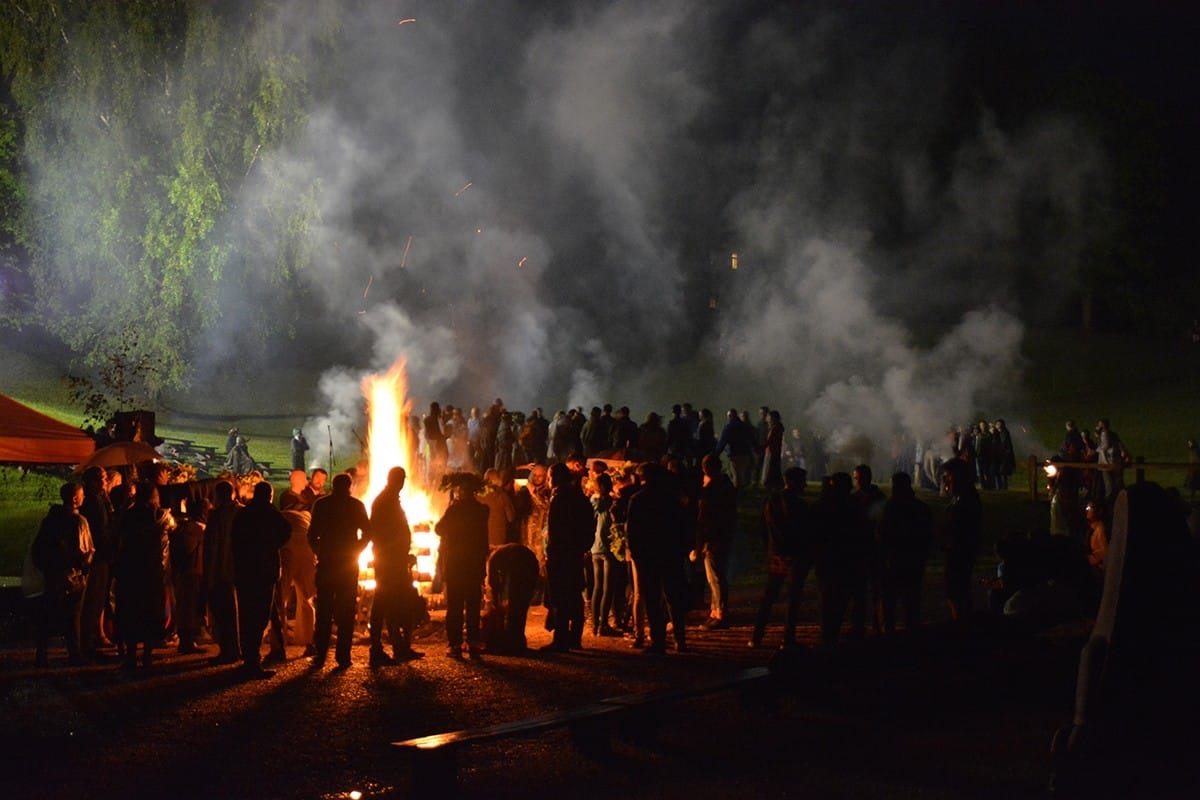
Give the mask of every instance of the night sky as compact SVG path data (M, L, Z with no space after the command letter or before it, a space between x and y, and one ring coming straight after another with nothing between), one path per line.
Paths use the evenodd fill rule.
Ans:
M361 410L360 377L407 357L414 399L472 406L502 395L513 408L627 403L637 418L685 400L716 409L770 405L839 441L864 436L883 442L899 428L913 438L932 438L979 410L1020 419L1020 347L1029 327L1078 324L1081 291L1094 279L1094 267L1132 243L1167 292L1195 291L1190 255L1197 120L1194 16L1184 3L894 3L642 2L388 2L343 15L337 57L323 60L302 136L260 162L264 174L308 175L320 185L314 268L300 277L306 299L297 339L273 342L259 368L283 359L313 371L325 423L347 436ZM287 32L300 58L313 60L326 22L320 4L293 2L254 23ZM226 332L261 314L290 313L268 289L219 296ZM193 360L199 382L247 356L234 336L198 336ZM261 235L245 218L222 221L239 237ZM250 180L235 205L253 209L261 189Z

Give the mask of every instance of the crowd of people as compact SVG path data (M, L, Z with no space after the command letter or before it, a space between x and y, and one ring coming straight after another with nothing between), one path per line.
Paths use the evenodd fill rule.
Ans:
M1005 488L1014 460L1003 419L948 434L950 457L938 459L934 476L948 503L937 517L915 491L924 470L897 471L887 495L876 484L869 463L809 480L802 453L789 446L780 412L763 406L756 425L745 412L730 408L719 432L709 411L676 404L665 422L653 412L638 426L626 407L530 414L509 413L498 399L485 413L431 403L429 414L414 420L409 462L419 484L448 492L450 504L434 527L441 543L435 585L446 605L447 654L455 658L524 651L527 610L536 602L546 606L551 652L582 648L586 635L627 638L632 647L654 654L688 650L686 613L706 603L702 631L729 627L730 556L740 527L738 509L753 486L766 562L761 599L748 645L763 647L774 606L786 587L786 612L780 645L792 647L809 574L813 575L823 644L834 646L845 630L851 638L920 627L925 566L936 541L945 555L945 597L953 620L971 616L982 523L981 488ZM369 600L370 664L381 666L420 659L412 640L429 611L414 585L412 532L400 499L410 471L396 465L378 496L364 499L355 469L334 475L298 467L308 447L296 428L289 486L276 501L271 483L222 479L174 485L164 464L148 464L145 480L125 480L121 471L90 467L47 516L32 552L47 586L39 617L37 664L46 665L48 633L65 619L69 662L101 661L105 643L115 646L124 669L151 664L153 649L173 634L182 653L199 653L202 630L217 644L214 663L238 663L246 678L269 677L289 644L302 646L317 668L324 665L333 641L337 668L348 668L355 629L364 619L359 557L371 545L375 585ZM1032 575L1062 574L1031 563L1063 558L1033 533L1006 537L996 549L1002 566L991 588L992 610L1002 614ZM1119 490L1120 472L1114 468L1084 494L1086 531L1071 531L1094 575L1102 571L1108 514L1102 499ZM1102 419L1095 445L1070 422L1061 457L1066 461L1124 458L1119 439ZM1058 487L1071 486L1070 470L1062 470Z

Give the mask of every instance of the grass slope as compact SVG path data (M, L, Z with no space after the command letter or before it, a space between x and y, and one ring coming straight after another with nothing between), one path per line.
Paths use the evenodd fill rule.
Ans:
M1200 434L1195 398L1200 385L1200 348L1187 341L1165 343L1073 331L1031 332L1025 340L1027 416L1042 456L1057 450L1066 418L1090 427L1101 417L1108 417L1132 453L1152 462L1186 462L1185 439ZM212 382L166 401L156 423L159 435L187 438L223 449L227 429L235 424L248 439L251 453L258 460L287 465L290 430L314 411L316 377L310 372L282 369L266 377L231 376L224 385ZM49 504L56 501L58 484L66 477L63 470L33 471L24 475L14 468L0 468L0 575L19 574L24 552ZM0 391L68 424L80 425L83 413L70 405L64 376L52 365L63 362L51 344L21 351L0 342ZM1000 533L1044 523L1048 515L1045 502L1033 503L1028 499L1028 480L1022 463L1009 493L986 493L985 554ZM742 527L751 536L745 568L758 569L754 544L759 496L750 495L746 500ZM1183 470L1149 470L1146 477L1172 487L1182 484ZM334 453L337 465L349 464L355 453ZM323 454L321 438L309 430L311 445ZM938 508L937 497L925 498Z

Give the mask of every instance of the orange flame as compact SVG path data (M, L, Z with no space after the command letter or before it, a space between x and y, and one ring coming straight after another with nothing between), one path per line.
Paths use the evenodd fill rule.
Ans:
M395 466L403 466L407 474L406 484L401 493L401 502L413 531L413 551L417 557L417 572L422 576L432 576L435 571L438 539L431 526L440 513L429 490L425 487L413 461L417 445L407 424L412 407L407 395L406 358L400 357L386 373L367 375L360 384L367 403L368 427L367 441L368 475L365 494L359 498L369 506L386 485L388 472ZM360 571L366 571L373 555L369 546L360 557Z

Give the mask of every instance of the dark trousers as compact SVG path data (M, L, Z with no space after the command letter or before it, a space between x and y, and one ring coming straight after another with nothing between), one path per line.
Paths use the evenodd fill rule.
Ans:
M478 645L480 638L480 624L482 600L482 577L476 580L468 579L455 580L447 576L445 583L445 593L447 606L445 621L448 644L452 648L460 648L463 642L465 625L467 644L472 648Z
M339 664L349 665L351 658L351 650L357 601L358 576L357 563L350 569L333 570L329 569L323 570L319 565L316 573L317 593L314 642L317 659L323 659L328 651L333 625L337 627L336 657Z
M237 621L237 603L234 585L227 583L217 583L208 589L208 599L211 625L214 629L214 634L219 646L219 657L225 660L233 660L239 656L240 650Z
M844 568L824 576L819 575L820 611L823 644L830 646L836 644L839 637L841 625L846 616L847 611L851 610L851 636L859 638L865 635L866 602L867 596L867 577L865 569L854 569Z
M946 553L945 566L945 581L947 597L954 620L964 620L970 615L973 605L973 595L972 586L975 557L974 552L958 550L953 550Z
M387 575L383 573L376 567L377 584L372 601L369 624L370 643L372 651L382 651L382 635L385 629L395 654L403 654L409 650L414 616L411 612L406 613L406 587L401 583L403 574Z
M80 657L80 635L81 613L83 592L68 593L48 587L44 594L37 600L40 604L36 629L36 660L38 664L44 664L47 658L48 642L50 636L62 629L69 659L76 662Z
M585 582L581 559L563 558L547 560L547 580L550 598L550 604L555 614L555 627L553 633L553 642L559 646L570 647L581 647L585 614L583 596Z
M651 559L638 559L637 564L637 575L639 583L639 593L644 604L649 627L651 646L661 647L665 645L668 611L673 624L673 634L677 644L685 644L685 617L687 609L687 591L683 563L664 564Z
M880 579L880 614L885 632L892 632L896 629L897 617L897 607L902 605L904 613L904 624L907 630L912 631L920 627L921 621L920 600L924 574L924 565L892 568L884 571Z
M274 585L241 584L237 585L237 613L240 638L242 661L248 667L261 667L261 645L264 633L267 627L272 606Z
M786 569L776 568L768 573L751 640L759 644L764 635L770 613L782 588L786 584L788 588L784 636L785 645L794 643L799 611L810 566L806 563L791 562Z
M183 650L194 646L200 628L199 603L201 576L193 572L186 572L173 577L175 601L174 611L176 630L179 640L179 645Z

